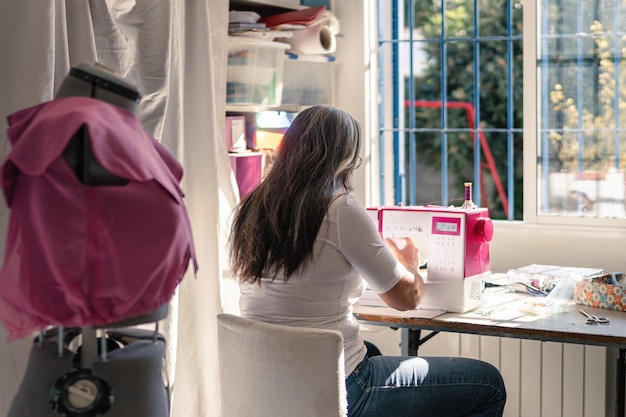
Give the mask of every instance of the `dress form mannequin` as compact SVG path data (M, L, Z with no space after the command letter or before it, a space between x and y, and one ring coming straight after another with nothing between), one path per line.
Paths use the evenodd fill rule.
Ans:
M55 98L82 96L94 98L125 109L137 115L141 93L136 87L115 74L112 70L98 63L91 65L82 63L72 68L57 92ZM125 185L127 181L107 172L92 154L90 147L90 143L86 129L80 129L73 138L64 151L64 156L80 180L87 185ZM134 318L110 324L106 327L124 327L159 321L167 316L168 308L167 303L154 312Z
M59 328L42 333L40 339L34 343L26 373L7 417L50 417L62 415L70 417L83 417L99 416L112 417L141 416L166 417L169 413L167 393L163 382L162 367L165 350L165 340L158 332L158 327L153 331L138 329L122 329L108 333L106 329L134 326L146 323L156 323L167 316L168 307L167 303L149 313L104 325L69 329ZM55 98L76 96L91 97L137 114L140 93L136 88L102 66L82 64L72 69L62 84ZM91 149L91 142L86 128L80 128L72 138L63 152L63 156L80 182L88 186L124 186L129 181L110 173L98 162ZM75 340L80 340L78 354L67 347Z
M106 80L82 70L78 78L71 73L62 87L58 98L7 115L9 126L6 134L13 148L0 168L3 179L1 187L11 211L4 262L0 267L0 285L7 289L0 292L0 318L6 327L9 339L27 337L50 326L90 326L106 328L112 325L132 325L128 320L139 318L136 323L151 322L153 317L143 317L158 310L163 319L165 308L191 263L197 269L191 226L184 202L184 193L180 185L184 172L183 167L170 152L145 130L136 114L127 109L137 109L137 91L129 100L127 82L122 86L109 80L115 76L105 72ZM117 106L93 97L113 97L119 91L127 95L117 98Z

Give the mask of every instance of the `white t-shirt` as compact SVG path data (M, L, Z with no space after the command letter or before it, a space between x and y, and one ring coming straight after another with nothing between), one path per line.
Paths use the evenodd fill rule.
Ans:
M314 247L314 258L301 273L291 276L286 283L280 276L272 282L264 279L261 284L240 283L240 310L242 315L260 321L286 325L338 330L343 334L346 377L350 374L365 356L366 348L359 334L359 326L352 313L353 306L361 296L365 288L365 280L371 289L378 293L384 293L391 289L406 272L404 266L397 261L380 236L374 223L366 211L350 194L338 198L331 204L318 234Z

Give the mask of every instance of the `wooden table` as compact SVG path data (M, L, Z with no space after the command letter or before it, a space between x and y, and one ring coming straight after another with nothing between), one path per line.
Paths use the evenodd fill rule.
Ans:
M366 323L408 330L408 344L402 346L403 354L417 355L419 346L441 331L492 336L589 345L595 345L619 348L619 358L616 369L616 416L625 417L626 383L626 312L622 312L572 305L564 312L541 315L523 312L524 307L528 305L523 295L511 293L493 295L487 304L473 311L462 313L446 313L430 318L424 318L420 311L401 312L387 307L367 306L356 306L354 313L358 320ZM593 315L610 318L610 325L588 325L586 317L579 312L580 308ZM421 330L432 330L426 337L421 337Z

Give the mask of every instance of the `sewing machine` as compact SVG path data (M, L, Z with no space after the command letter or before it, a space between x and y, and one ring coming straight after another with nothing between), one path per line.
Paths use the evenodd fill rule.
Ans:
M429 206L393 206L367 209L373 218L377 219L380 233L383 238L393 238L399 246L404 244L404 238L411 238L420 251L420 268L426 285L425 296L420 308L442 309L453 312L464 312L475 308L486 302L485 281L490 275L489 243L493 236L493 225L486 208L467 209L455 207Z

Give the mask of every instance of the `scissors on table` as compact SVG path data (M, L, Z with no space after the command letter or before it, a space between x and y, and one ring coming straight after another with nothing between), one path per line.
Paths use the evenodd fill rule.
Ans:
M609 318L603 317L599 317L595 315L591 315L583 310L579 310L583 315L587 317L587 321L586 324L591 325L598 325L596 324L608 325L610 322Z

